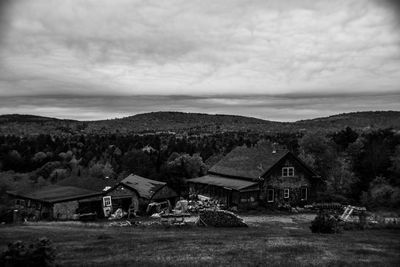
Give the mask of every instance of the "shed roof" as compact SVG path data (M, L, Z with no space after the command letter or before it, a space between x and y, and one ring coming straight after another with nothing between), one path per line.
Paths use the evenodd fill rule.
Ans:
M102 194L102 192L98 192L81 188L69 186L50 185L34 191L26 192L16 192L10 191L6 193L17 197L51 203L64 202L96 196Z
M137 191L140 197L148 199L151 199L156 192L160 189L166 185L166 183L164 182L149 179L136 175L131 174L120 182L120 184L122 184Z
M204 176L187 180L187 182L191 183L195 183L211 185L232 189L240 191L248 188L253 186L257 186L258 184L257 182L253 182L244 180L235 179L223 177L211 175L207 175L205 176Z
M256 180L263 174L276 164L280 159L290 152L285 149L278 149L274 150L270 144L263 144L252 147L248 147L244 146L235 148L210 169L208 173L251 180Z

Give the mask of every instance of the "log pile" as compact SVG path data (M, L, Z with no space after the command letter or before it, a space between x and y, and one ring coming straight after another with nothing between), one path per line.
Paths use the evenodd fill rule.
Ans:
M224 227L247 227L247 225L243 220L242 218L231 212L223 210L210 209L206 209L202 211L201 211L199 215L199 217L198 224L201 225L205 226Z

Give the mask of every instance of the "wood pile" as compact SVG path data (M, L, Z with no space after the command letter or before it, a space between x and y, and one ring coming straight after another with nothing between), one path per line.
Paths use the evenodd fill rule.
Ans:
M223 210L210 209L206 209L202 211L201 211L199 215L199 217L198 224L201 225L205 226L224 227L247 227L247 224L243 221L244 220L232 212L227 211Z

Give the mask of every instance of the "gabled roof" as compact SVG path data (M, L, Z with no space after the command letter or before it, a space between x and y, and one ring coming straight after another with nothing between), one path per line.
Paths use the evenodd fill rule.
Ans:
M309 172L310 173L312 178L316 178L320 179L322 177L319 175L310 167L303 161L293 153L290 152L285 155L279 160L276 163L287 158L287 157L291 157L296 161L303 167L305 171ZM264 178L269 175L272 170L272 168L269 169L269 170L265 172L262 176Z
M246 179L251 180L256 180L278 162L282 158L290 151L283 149L278 149L274 150L270 144L261 144L253 147L248 147L244 146L235 148L209 170L209 174L215 174L229 177Z
M131 174L119 183L123 185L134 190L136 190L140 197L148 199L151 199L156 192L160 189L166 185L166 184L167 183L149 179L136 175Z
M235 179L223 177L210 175L205 175L207 176L204 176L187 180L188 183L193 183L211 185L222 187L226 188L240 191L248 189L253 186L256 187L255 190L258 190L258 183L256 182L247 181L243 180Z
M63 202L81 199L101 195L103 192L98 192L81 188L70 186L49 185L38 190L27 192L18 192L8 191L7 193L14 196L27 199L36 200L42 202L52 203Z

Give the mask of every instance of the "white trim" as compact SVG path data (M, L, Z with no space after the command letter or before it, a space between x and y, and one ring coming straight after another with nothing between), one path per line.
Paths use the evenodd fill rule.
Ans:
M289 198L290 194L290 189L288 188L284 188L284 198L287 199Z
M274 197L275 197L274 193L274 189L270 189L272 188L268 189L267 190L267 202L271 203L274 202ZM272 200L270 200L269 196L272 195ZM272 194L269 193L272 192Z
M112 205L112 201L111 196L104 196L103 199L103 207L111 207Z
M293 177L294 175L294 167L283 167L282 170L282 177Z

